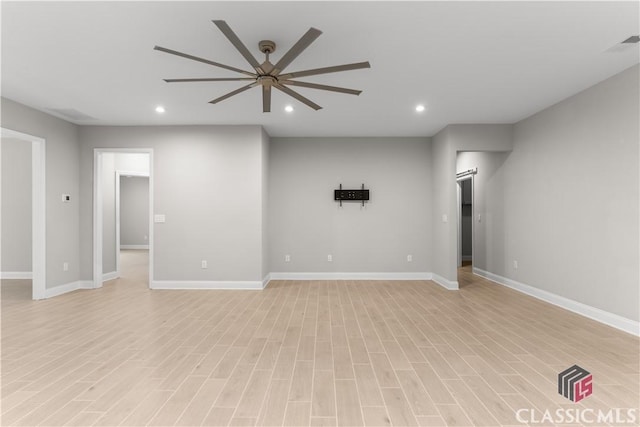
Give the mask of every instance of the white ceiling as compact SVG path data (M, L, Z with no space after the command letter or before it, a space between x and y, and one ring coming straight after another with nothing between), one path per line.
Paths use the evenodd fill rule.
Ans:
M640 33L638 2L203 2L2 2L2 96L41 110L72 109L93 118L73 122L96 125L261 124L273 136L431 136L449 123L514 123L639 62L638 44L615 48L624 39ZM245 82L165 83L162 78L213 77L236 77L232 72L152 50L155 44L248 70L252 69L212 22L213 18L225 20L260 62L263 58L256 45L261 39L273 39L279 47L272 57L274 63L312 26L324 33L287 68L287 72L369 60L372 68L312 77L300 80L364 90L360 97L297 87L293 88L325 108L317 112L277 91L273 95L272 113L262 113L261 92L257 87L213 106L207 102L241 86ZM153 112L158 103L167 107L163 116ZM428 109L419 115L413 108L423 102ZM292 114L283 111L286 103L295 106Z

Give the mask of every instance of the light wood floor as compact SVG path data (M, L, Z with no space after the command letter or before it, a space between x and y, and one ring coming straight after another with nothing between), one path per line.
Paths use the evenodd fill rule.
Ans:
M483 426L520 425L513 412L521 407L534 409L639 407L639 339L473 276L466 266L460 272L461 290L452 293L429 281L274 281L263 291L149 291L146 286L146 252L134 251L123 254L124 278L107 283L101 290L81 290L45 301L30 301L29 282L2 281L2 425L91 426L169 426L228 425L241 426L372 425ZM594 394L576 404L557 394L556 374L575 363L594 374Z

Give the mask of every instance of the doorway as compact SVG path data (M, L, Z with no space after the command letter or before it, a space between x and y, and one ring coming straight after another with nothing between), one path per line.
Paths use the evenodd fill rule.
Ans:
M474 179L475 171L458 174L457 180L457 205L458 213L457 236L457 267L469 266L473 266L474 246L474 194Z
M458 283L461 288L473 282L472 275L474 251L475 247L474 215L474 172L469 171L458 175L457 180L457 189L458 223L457 232L458 236L457 243L457 277Z
M142 204L146 209L146 230L140 232L146 236L148 255L148 276L146 280L148 288L153 278L153 224L152 220L153 202L153 149L94 149L94 256L93 263L94 267L93 288L100 288L105 281L120 277L121 266L121 205L121 179L129 177L144 177L146 181L146 202Z
M132 263L138 266L144 258L148 260L150 219L149 190L149 173L140 171L128 171L116 170L115 204L116 260L116 269L118 277L130 272Z
M30 187L24 191L30 191L30 209L29 216L30 223L25 224L26 228L30 228L31 242L31 247L26 249L31 255L30 263L27 260L27 266L30 270L31 288L31 298L35 300L46 298L46 232L45 203L46 199L45 190L45 139L4 128L0 128L2 141L16 141L22 144L30 144L30 156L27 152L27 162L30 162ZM2 278L9 278L4 273L9 273L2 265Z

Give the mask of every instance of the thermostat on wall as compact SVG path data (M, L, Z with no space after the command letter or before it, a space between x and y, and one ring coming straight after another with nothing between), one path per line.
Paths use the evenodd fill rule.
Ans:
M71 196L68 194L62 194L62 202L67 203L69 203L71 199Z

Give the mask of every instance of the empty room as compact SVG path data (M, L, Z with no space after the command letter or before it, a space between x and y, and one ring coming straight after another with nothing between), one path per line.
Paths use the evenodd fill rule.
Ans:
M640 420L640 4L636 1L571 2L359 1L30 2L1 1L0 279L1 315L0 426L636 426Z

